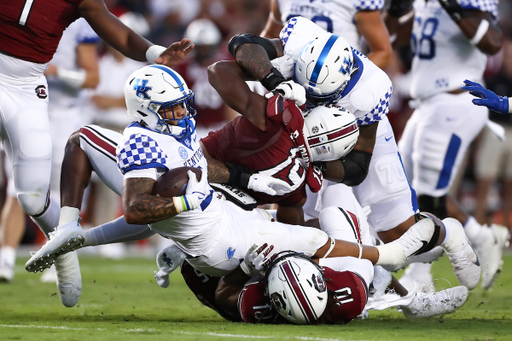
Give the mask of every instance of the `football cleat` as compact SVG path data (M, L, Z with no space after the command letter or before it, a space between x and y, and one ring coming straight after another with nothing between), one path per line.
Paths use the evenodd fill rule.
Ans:
M72 307L76 305L81 295L82 286L80 268L78 258L76 251L70 252L59 256L55 261L55 267L57 275L57 285L60 298L63 305L67 307Z
M496 281L497 277L501 272L502 262L502 257L504 249L509 246L510 233L506 227L493 224L490 228L492 232L492 237L488 238L481 243L477 244L475 242L475 248L479 258L482 269L482 277L481 286L485 289L491 289Z
M434 292L434 285L431 273L431 263L413 263L408 266L399 281L401 285L405 287L407 290L411 290L411 288L418 287L421 292Z
M459 286L457 287L451 288L437 292L429 293L417 292L412 302L406 305L399 306L399 307L407 318L423 318L452 313L461 307L466 301L470 291L464 286Z
M460 222L452 218L445 218L443 221L447 234L441 246L445 249L447 255L454 269L455 274L460 284L471 290L477 286L480 280L481 269L478 257L470 243Z
M80 219L79 219L57 227L54 232L50 232L50 239L29 259L25 265L25 269L29 272L33 272L42 271L50 267L54 264L57 257L80 248L84 242L84 232L80 225Z

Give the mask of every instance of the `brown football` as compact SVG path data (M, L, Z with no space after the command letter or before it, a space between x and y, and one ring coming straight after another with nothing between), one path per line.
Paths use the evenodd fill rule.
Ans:
M181 196L185 194L187 185L189 180L187 173L188 169L189 170L193 171L196 175L198 182L201 178L202 173L201 169L190 167L180 167L169 170L163 174L163 175L159 177L155 183L152 194L167 198L173 198L171 197Z

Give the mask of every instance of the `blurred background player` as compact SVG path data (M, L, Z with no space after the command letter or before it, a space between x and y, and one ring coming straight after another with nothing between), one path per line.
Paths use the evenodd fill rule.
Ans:
M271 0L271 10L265 28L260 35L267 38L277 38L283 27L288 20L294 17L299 16L309 19L327 31L342 37L352 46L363 52L374 64L381 68L385 68L391 64L393 57L389 35L380 13L385 4L384 0L371 1L357 0L312 1L308 0Z
M69 26L64 32L56 52L45 73L48 81L48 87L52 94L48 107L52 140L52 162L50 188L55 200L60 204L60 177L61 165L68 136L85 123L81 117L84 99L82 89L91 89L96 87L99 81L99 77L96 44L99 38L86 21L81 17ZM3 237L0 241L0 277L7 281L11 281L14 275L15 253L25 230L25 214L18 202L13 181L12 166L7 160L6 165L8 177L8 193L7 200L2 210L0 225ZM43 281L56 281L54 267L53 270L45 273L42 278Z
M153 44L128 28L109 12L102 0L91 0L64 2L61 1L14 3L4 0L0 0L0 113L6 119L2 121L2 142L13 168L13 178L18 200L24 211L33 219L48 238L58 224L60 211L57 204L49 193L52 153L51 131L48 115L48 85L44 75L49 63L56 51L64 30L81 16L89 23L102 39L129 57L138 60L173 65L181 61L191 49L190 41L185 39L166 48ZM75 306L81 291L81 280L77 255L72 253L57 264L57 272L61 270L59 286L59 294L64 306ZM78 210L65 210L65 214L78 215ZM52 234L52 239L58 238L56 234Z
M422 1L414 1L414 16L405 16L410 19L404 24L411 33L411 46L414 54L411 70L411 96L414 100L415 111L407 123L399 143L399 147L407 174L412 180L412 186L418 194L418 203L420 210L431 212L441 218L451 215L464 224L466 235L477 250L482 268L482 287L487 288L492 287L495 275L499 272L499 265L505 242L509 238L507 229L494 226L490 229L481 225L472 217L458 209L456 204L449 199L448 192L467 149L472 140L477 136L488 120L486 110L470 105L469 94L460 89L463 84L463 80L469 77L481 81L486 63L486 54L496 54L501 47L501 32L496 25L497 14L496 1L462 1L460 5L456 0ZM414 264L408 271L404 281L431 282L430 264ZM389 29L393 34L400 18L389 16ZM402 13L409 13L410 7ZM418 275L414 275L417 268Z
M226 44L222 44L222 36L220 31L216 25L211 20L204 18L194 20L188 25L183 37L190 39L194 43L195 47L188 58L182 63L173 68L184 77L183 78L196 95L195 103L195 107L197 111L197 124L196 128L198 137L203 138L210 132L221 128L229 121L238 115L236 112L229 108L208 81L207 67L216 61L220 60L233 59L227 50Z

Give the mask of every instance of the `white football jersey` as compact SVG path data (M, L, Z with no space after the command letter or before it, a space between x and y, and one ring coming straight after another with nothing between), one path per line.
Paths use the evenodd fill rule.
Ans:
M117 147L116 152L118 167L125 176L131 171L152 168L159 169L159 175L168 170L185 166L203 169L207 176L207 162L195 133L185 141L181 142L169 135L158 133L143 127L137 123L132 123L124 130L122 138ZM201 208L181 213L173 217L151 225L152 230L179 243L189 255L196 256L202 253L209 243L213 240L216 229L216 225L220 224L224 211L216 196L212 195L203 201Z
M459 88L464 85L463 80L470 79L478 82L482 82L483 73L485 69L487 57L476 47L470 44L470 41L437 1L416 0L414 3L415 17L411 39L411 44L414 54L411 71L412 78L411 87L411 97L417 99L425 99L441 92L448 92ZM458 0L463 8L483 11L492 13L497 18L497 0Z
M386 73L379 68L363 54L354 48L352 48L354 59L354 65L358 67L358 70L354 72L341 97L335 105L345 108L355 115L357 119L358 125L367 125L379 120L389 112L389 102L392 92L392 83ZM304 47L317 36L327 32L311 21L301 17L295 17L288 21L280 33L280 38L283 44L284 56L272 60L272 64L282 73L285 78L292 78L293 76L295 63Z
M83 43L96 43L99 39L97 35L92 29L85 19L80 18L74 22L64 31L57 50L50 63L66 70L70 70L74 71L78 70L77 61L77 46ZM56 77L48 77L48 85L51 93L50 106L73 107L77 105L77 99L80 94L80 89L71 88L61 81Z
M354 23L354 16L359 11L381 10L384 5L384 0L277 0L281 17L280 19L282 23L286 23L290 19L294 17L299 16L309 19L327 31L343 37L347 40L349 44L360 49L360 36Z

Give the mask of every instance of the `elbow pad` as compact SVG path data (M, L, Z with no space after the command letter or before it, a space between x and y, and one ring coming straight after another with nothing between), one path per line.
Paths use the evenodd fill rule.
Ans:
M342 163L344 168L345 174L344 178L342 182L349 186L356 186L362 183L367 176L369 169L372 154L370 153L353 150L348 154L344 157L340 159Z
M236 53L238 48L242 45L247 43L260 45L264 48L270 60L277 58L277 52L275 48L269 39L260 37L253 34L249 34L245 33L246 34L241 34L233 36L230 40L228 44L228 49L232 56L236 59Z

